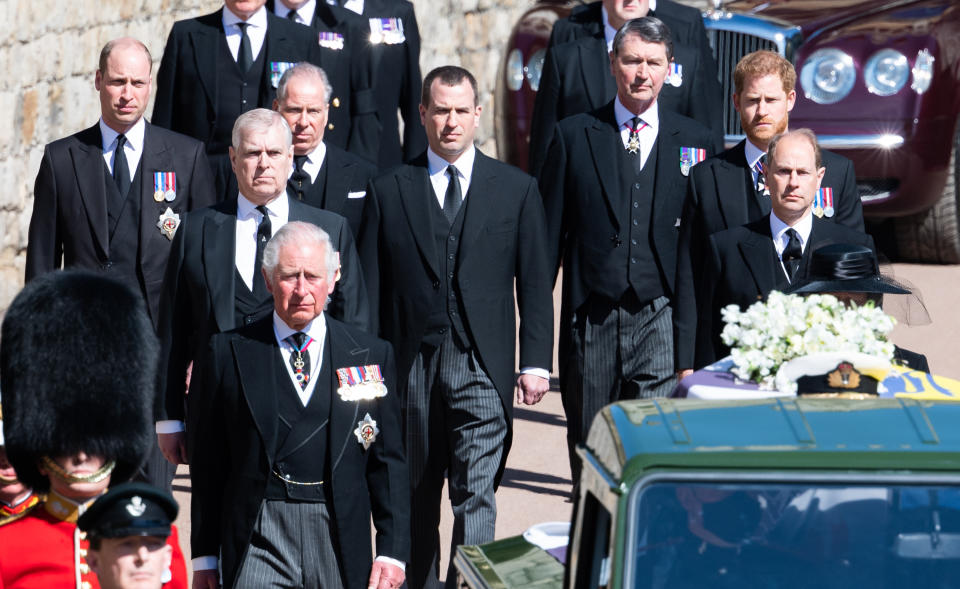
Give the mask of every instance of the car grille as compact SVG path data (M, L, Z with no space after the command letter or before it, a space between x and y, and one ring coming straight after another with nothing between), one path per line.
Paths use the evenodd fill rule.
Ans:
M726 13L706 13L704 20L710 42L718 67L718 72L723 94L725 139L728 145L735 143L743 137L743 131L732 101L733 85L733 72L740 59L747 54L759 50L768 50L776 52L792 61L793 53L800 40L799 28L782 26L756 17Z

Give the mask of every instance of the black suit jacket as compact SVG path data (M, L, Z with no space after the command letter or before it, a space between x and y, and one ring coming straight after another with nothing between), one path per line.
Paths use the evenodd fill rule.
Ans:
M613 99L617 91L610 69L610 63L603 27L600 1L574 10L568 18L557 21L552 32L537 94L531 124L530 153L530 171L537 176L542 165L557 122L569 116L598 109ZM713 131L712 146L714 150L722 149L722 99L716 64L712 55L699 11L667 0L659 0L655 14L672 30L674 47L674 61L682 66L682 82L679 88L665 82L657 101L661 111L672 111L696 120Z
M78 133L46 145L35 183L33 210L29 230L25 278L29 281L40 274L57 269L70 267L110 270L110 256L104 164L101 133L98 124ZM145 130L143 152L139 165L142 181L139 227L140 238L137 277L153 322L157 324L160 293L171 242L156 225L167 207L183 218L187 211L214 204L216 197L209 165L202 144L192 139L147 123ZM154 199L153 172L174 172L176 176L176 200L157 203Z
M235 257L237 199L235 197L214 206L194 212L184 221L174 241L165 279L158 331L161 342L161 387L155 410L158 420L183 419L184 379L188 365L198 357L211 335L236 328L235 297L236 268ZM333 294L328 314L365 330L370 326L370 311L364 281L352 234L343 218L338 215L299 203L291 199L289 205L289 220L310 222L327 232L335 248L340 252L341 276Z
M218 99L217 74L220 42L224 35L221 8L214 13L176 22L169 34L157 76L157 88L152 121L156 124L191 136L205 142L209 141L216 122L216 107ZM308 29L267 12L267 32L263 48L266 67L272 62L296 62L307 61L326 70L341 105L331 109L325 140L342 148L354 150L358 155L373 160L378 129L368 81L364 82L363 77L369 74L360 67L355 71L345 71L340 65L341 58L320 50L317 35ZM276 95L269 73L264 75L256 107L270 108ZM351 76L347 80L338 77L346 72Z
M427 149L426 133L419 117L422 79L419 62L421 42L413 4L406 0L365 0L362 15L367 22L372 18L397 18L402 22L404 37L403 43L378 43L372 45L375 72L374 83L379 121L382 128L378 154L375 160L381 170L409 161ZM403 120L402 147L399 127L398 110Z
M722 230L743 225L750 221L748 200L754 198L751 173L745 156L745 140L737 145L693 167L682 214L677 273L677 291L676 308L687 307L685 311L675 313L675 344L676 364L679 369L692 367L696 310L697 277L702 276L703 262L707 257L707 237ZM864 225L861 201L857 190L853 165L849 159L828 151L822 151L823 164L826 170L821 186L833 188L835 215L824 219L864 232Z
M519 366L550 369L552 362L553 323L551 281L544 239L545 229L542 203L534 179L515 168L483 155L477 151L469 189L464 200L465 214L457 264L456 287L465 312L464 323L476 351L501 398L508 425L511 421L517 334L515 304L519 306ZM376 231L374 237L361 237L368 282L379 298L380 332L397 349L399 382L405 382L424 335L426 321L432 310L430 303L444 278L439 272L429 207L440 207L428 176L426 152L409 165L402 166L372 180L367 195L373 208L373 222L365 225L364 231ZM503 461L509 452L509 433Z
M274 333L271 316L248 326L212 338L203 361L199 363L189 397L188 448L191 466L192 500L192 554L199 556L220 556L225 588L232 586L247 548L265 492L277 444L278 404L274 384L277 374L287 375ZM389 344L331 318L326 317L331 357L331 413L327 430L329 475L324 478L328 487L331 534L346 589L365 589L372 562L370 527L371 515L376 529L376 554L409 561L409 484L400 425L400 397L396 384L393 354ZM336 368L379 364L388 390L387 396L367 401L343 401L337 394ZM353 431L368 413L375 420L380 433L366 451Z
M734 303L744 309L753 303L764 299L777 286L779 275L784 270L776 258L768 216L744 225L716 233L709 237L709 254L705 263L704 276L697 293L696 344L696 355L693 367L700 368L725 356L729 351L720 340L722 329L721 308ZM814 217L812 229L797 272L802 280L813 250L835 243L857 244L874 249L873 239L865 233Z
M547 214L548 242L553 272L557 271L562 260L564 271L563 306L562 318L569 318L608 273L607 264L609 254L628 237L628 219L621 218L620 174L617 162L620 137L611 101L600 110L571 117L558 124L548 154L550 166L542 171L540 182ZM679 219L683 196L686 192L687 177L682 174L680 163L680 147L701 147L710 153L711 135L708 129L686 117L661 110L659 114L659 133L655 147L657 160L650 234L653 254L671 297L673 293Z
M365 214L367 184L377 171L374 165L363 159L333 145L328 145L321 172L325 171L324 181L305 187L302 203L333 212L346 218L354 236L358 236ZM231 175L220 200L235 199L239 191L235 176ZM298 199L297 195L288 189L291 199Z

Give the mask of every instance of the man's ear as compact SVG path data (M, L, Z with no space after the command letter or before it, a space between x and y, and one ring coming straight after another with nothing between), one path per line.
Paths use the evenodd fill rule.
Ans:
M94 573L99 577L100 575L100 570L99 551L91 550L87 551L86 561L89 566Z

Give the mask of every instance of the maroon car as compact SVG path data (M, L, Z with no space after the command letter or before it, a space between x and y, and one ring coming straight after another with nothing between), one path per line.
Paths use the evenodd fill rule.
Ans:
M960 139L960 2L953 0L738 0L726 3L714 0L715 8L704 14L704 22L716 57L725 98L725 131L728 146L743 138L731 98L733 67L744 54L760 49L775 50L793 62L798 72L797 102L791 114L791 126L813 128L824 147L853 159L865 215L874 221L891 220L875 226L893 234L880 236L895 243L900 259L929 262L960 263L960 215L957 150ZM530 120L545 48L553 23L580 1L541 1L521 17L512 33L497 88L497 142L501 158L525 168Z

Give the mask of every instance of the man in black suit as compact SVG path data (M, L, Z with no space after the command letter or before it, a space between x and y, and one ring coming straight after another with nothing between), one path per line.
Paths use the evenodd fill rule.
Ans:
M345 121L339 114L344 108L353 113L376 113L378 96L372 89L375 82L373 53L368 38L367 21L350 11L322 0L267 0L266 9L277 16L312 28L330 84L328 120L325 125L333 138L337 138L337 126ZM351 143L350 148L374 165L379 149L380 133L361 137L366 141L374 141L360 149ZM371 129L377 130L374 117L364 117ZM353 100L352 104L345 104L346 99ZM368 88L360 91L355 89Z
M531 173L538 175L551 140L555 123L569 116L593 111L609 103L617 93L617 84L609 72L609 54L616 31L629 20L650 15L660 19L670 30L674 46L673 57L664 87L657 100L661 111L671 111L694 119L713 130L713 149L722 149L722 99L716 66L699 10L668 0L602 0L575 8L568 18L558 20L552 30L531 122L530 153L529 162Z
M328 234L310 223L290 222L277 232L263 252L262 276L273 298L273 313L237 330L212 336L189 397L189 444L192 490L192 553L194 557L194 587L216 588L218 556L225 587L324 587L396 589L402 584L409 551L409 505L407 468L404 462L400 418L400 395L396 386L393 354L389 344L323 313L325 302L334 289L338 261ZM376 527L376 561L371 553L370 518Z
M374 165L324 141L330 84L324 71L311 64L301 63L287 71L281 79L273 106L287 121L293 134L294 170L288 182L289 194L304 203L340 214L347 219L355 236L359 234L365 206L366 184L377 173Z
M814 200L825 173L820 151L814 134L806 128L773 136L769 143L765 176L771 207L771 214L741 226L725 230L709 236L709 253L704 265L704 275L696 295L696 355L693 367L700 368L725 356L729 350L720 340L723 324L720 311L727 305L735 304L744 309L754 302L764 299L772 290L784 290L807 273L807 265L812 251L832 243L856 244L874 249L873 239L865 233L820 218L812 212Z
M175 23L168 38L158 73L158 86L152 119L154 124L189 135L204 142L213 167L218 194L223 192L231 173L227 152L230 146L233 123L240 114L258 107L269 108L275 96L275 89L284 70L299 62L304 61L338 72L336 67L328 67L331 56L322 52L316 35L306 28L274 15L264 8L265 0L225 0L224 7L211 14ZM372 160L375 156L377 124L369 82L357 82L351 73L351 79L335 80L340 104L331 115L327 139L331 143Z
M584 441L594 416L604 405L621 399L668 396L673 387L673 344L670 302L673 294L679 214L690 168L710 152L711 132L694 120L658 108L658 94L669 71L672 46L669 29L656 17L629 20L616 34L609 64L618 88L616 98L597 111L568 118L558 124L547 156L551 165L539 177L546 208L550 252L555 273L563 262L563 290L558 357L571 463L576 483L580 468L573 451L576 444Z
M382 130L378 154L376 160L380 169L385 170L410 160L422 153L427 146L426 136L419 115L419 108L421 92L421 72L419 64L420 48L420 38L413 4L406 0L340 0L341 6L364 17L369 27L369 35L374 63L374 85L376 96L378 117ZM403 120L403 130L401 139L399 120L401 116Z
M770 139L788 128L789 112L794 105L796 73L792 64L774 52L758 51L743 57L734 71L734 102L747 138L739 144L709 159L693 169L681 219L677 277L677 309L685 308L677 313L675 322L676 364L682 376L693 366L696 309L694 295L697 290L697 278L702 276L702 262L707 254L707 238L714 233L766 217L770 209L770 199L765 190L760 170ZM862 232L864 225L861 202L857 191L852 161L842 156L823 150L822 156L826 172L812 211L818 216Z
M445 66L431 71L424 80L421 114L430 148L413 161L373 180L367 192L374 215L363 231L376 233L360 239L362 248L372 248L373 255L363 254L371 289L379 295L380 331L397 348L400 383L405 383L405 436L413 496L410 586L416 588L437 584L440 550L438 529L441 491L446 470L454 519L452 545L484 543L493 540L496 515L495 493L510 448L516 336L515 304L519 302L521 374L517 399L532 405L548 390L552 350L552 302L542 202L533 179L520 171L483 155L472 145L480 115L475 77L461 67ZM447 572L447 586L454 584L455 571L451 565Z
M272 302L259 272L265 243L273 233L289 221L307 221L329 233L340 256L340 273L330 306L329 315L361 329L370 327L370 312L361 269L352 234L345 219L333 213L308 206L287 196L286 185L293 156L290 130L285 120L273 110L255 109L237 118L230 154L239 189L231 198L212 207L196 211L187 217L175 240L165 279L158 331L161 342L161 386L156 408L159 443L167 459L174 463L185 462L183 426L185 388L189 387L191 368L211 335L255 322L269 313Z
M33 210L29 229L25 278L28 282L39 275L64 267L86 268L104 271L143 295L153 324L157 324L162 283L172 241L185 212L213 204L216 196L207 159L200 142L147 123L142 116L150 95L152 60L146 46L133 38L121 38L107 43L102 50L94 82L100 96L101 119L96 125L46 146L35 184ZM155 448L141 477L157 486L168 488L174 472Z

